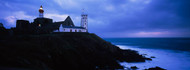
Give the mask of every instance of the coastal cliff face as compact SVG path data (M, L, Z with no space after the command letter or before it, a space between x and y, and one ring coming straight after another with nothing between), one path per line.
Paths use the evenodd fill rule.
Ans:
M138 54L137 51L129 50L123 50L114 45L110 43L105 41L96 35L95 34L85 33L53 33L55 34L34 35L21 35L13 36L5 38L0 38L0 49L0 67L6 67L34 69L37 69L44 70L42 69L51 70L74 69L76 70L81 69L86 69L90 70L99 69L121 69L124 68L117 63L121 61L132 62L144 62L147 58L143 57L143 56Z

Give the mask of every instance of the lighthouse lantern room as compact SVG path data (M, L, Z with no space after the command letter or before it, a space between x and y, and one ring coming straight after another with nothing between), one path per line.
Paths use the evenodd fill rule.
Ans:
M42 6L41 4L39 11L39 18L43 18L43 15L44 11Z

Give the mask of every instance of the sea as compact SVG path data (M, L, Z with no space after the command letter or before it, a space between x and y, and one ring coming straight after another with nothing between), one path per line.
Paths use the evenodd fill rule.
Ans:
M103 39L121 48L122 49L129 49L138 51L138 53L144 55L144 56L150 58L150 57L154 57L156 58L152 58L152 61L140 62L135 62L131 63L125 62L120 62L121 65L126 69L130 68L132 66L136 66L140 69L138 70L146 69L157 66L168 70L190 70L190 38L105 38Z

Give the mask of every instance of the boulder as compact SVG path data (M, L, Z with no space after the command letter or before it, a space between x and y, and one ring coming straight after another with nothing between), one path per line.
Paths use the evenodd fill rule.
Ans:
M157 58L155 56L151 56L150 58Z
M2 23L0 23L0 27L4 27Z
M138 67L134 66L129 67L132 69L138 69Z
M167 70L162 68L156 66L156 67L151 68L147 69L144 70Z

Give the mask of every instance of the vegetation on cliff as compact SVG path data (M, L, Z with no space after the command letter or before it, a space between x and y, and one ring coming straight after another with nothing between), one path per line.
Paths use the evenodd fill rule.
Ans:
M95 34L85 33L52 33L54 34L33 35L18 35L14 36L6 37L1 36L0 41L0 67L15 67L19 68L40 69L40 70L47 69L54 70L67 69L76 69L74 70L81 69L86 69L90 70L99 69L121 69L123 68L118 62L124 61L129 62L143 62L148 58L146 58L141 55L139 55L137 51L131 50L123 50L114 45L110 44L112 43L107 42L96 35Z

